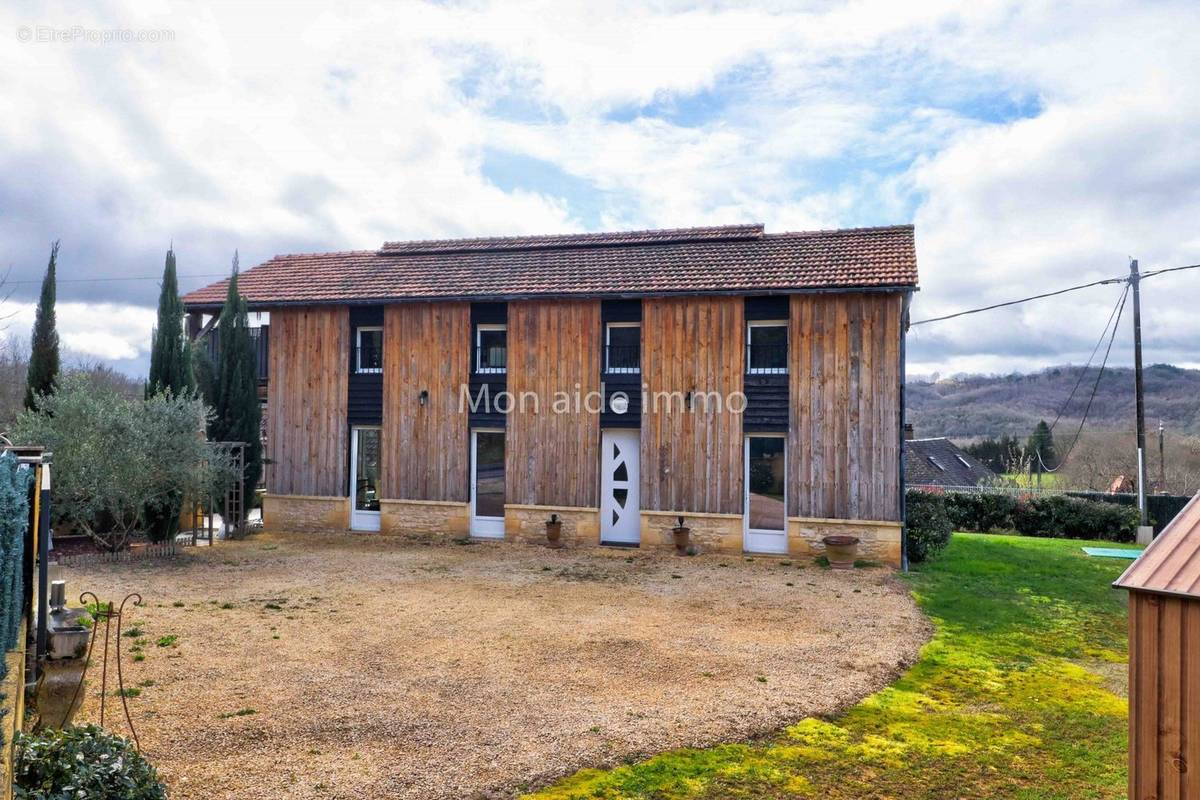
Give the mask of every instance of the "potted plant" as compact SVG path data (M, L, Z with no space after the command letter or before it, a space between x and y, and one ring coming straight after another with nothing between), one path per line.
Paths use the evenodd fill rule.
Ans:
M677 525L672 528L672 534L677 555L686 555L690 544L690 527L684 525L684 516L679 516L677 519Z
M831 567L835 569L852 569L856 560L859 538L851 535L838 534L823 537L822 542L825 546L826 556Z
M561 547L561 540L562 522L558 515L552 513L549 519L545 524L548 544L552 547Z

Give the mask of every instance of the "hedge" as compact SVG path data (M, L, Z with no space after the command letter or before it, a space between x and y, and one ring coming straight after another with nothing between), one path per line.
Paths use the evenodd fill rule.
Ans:
M29 486L33 476L32 470L20 467L13 454L0 454L0 612L0 652L6 652L15 648L19 634L24 595L22 576L25 540L29 521ZM0 679L5 667L0 663Z
M954 527L948 512L945 494L918 490L909 490L906 494L906 527L908 560L912 563L920 563L934 556L946 547L950 540Z
M1122 504L1062 495L1038 495L1018 497L1007 493L971 492L947 492L943 495L947 513L955 529L982 533L1012 531L1031 536L1131 542L1136 538L1138 515L1136 509Z

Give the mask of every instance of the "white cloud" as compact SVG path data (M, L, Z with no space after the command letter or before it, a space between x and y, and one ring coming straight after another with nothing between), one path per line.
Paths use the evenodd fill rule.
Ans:
M105 303L60 302L56 304L56 324L64 359L93 358L116 362L136 362L148 356L156 314L154 310L145 307ZM36 312L36 304L29 303L15 304L10 302L3 306L2 332L27 340L32 330Z
M1200 261L1200 89L1191 77L1200 73L1200 11L1191 3L873 2L797 7L790 3L620 4L534 2L322 4L173 6L166 4L7 6L0 11L0 32L31 25L170 29L174 40L152 44L12 43L0 50L0 268L12 263L21 301L32 301L50 240L64 239L60 276L155 275L173 239L184 275L222 273L236 247L247 266L279 252L370 247L385 239L762 220L773 230L916 221L923 284L914 309L917 318L1122 272L1129 254L1151 266ZM1099 291L924 329L913 338L912 363L943 370L1027 368L1087 357L1114 298ZM60 321L77 326L72 347L131 365L143 364L156 282L62 284ZM1150 359L1195 363L1197 280L1189 275L1147 282L1146 344ZM567 190L529 182L503 190L486 178L485 152L538 158L574 181ZM138 313L101 313L98 303L113 303Z

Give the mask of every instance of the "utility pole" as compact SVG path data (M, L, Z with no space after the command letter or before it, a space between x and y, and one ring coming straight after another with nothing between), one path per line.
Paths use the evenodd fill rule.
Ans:
M1160 472L1160 481L1159 492L1166 492L1165 461L1165 453L1164 440L1165 428L1164 423L1161 419L1158 430L1159 438Z
M1132 290L1133 302L1134 354L1135 378L1137 468L1137 494L1140 523L1138 534L1138 541L1148 543L1153 537L1152 530L1147 530L1149 523L1146 495L1145 429L1143 375L1140 308L1140 274L1137 260L1133 258L1130 262L1130 272L1129 283Z

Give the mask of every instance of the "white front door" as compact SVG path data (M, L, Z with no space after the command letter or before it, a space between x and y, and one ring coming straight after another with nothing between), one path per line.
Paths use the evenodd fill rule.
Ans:
M745 437L745 490L744 549L749 552L770 553L787 553L786 482L786 444L783 435L759 435Z
M379 479L380 427L353 427L351 439L351 473L350 488L351 510L350 526L352 530L369 531L380 531Z
M638 544L640 539L639 476L640 453L640 432L636 430L606 430L602 432L601 479L601 542L607 544Z
M472 430L471 515L470 536L485 538L504 538L505 476L505 435L503 430Z

